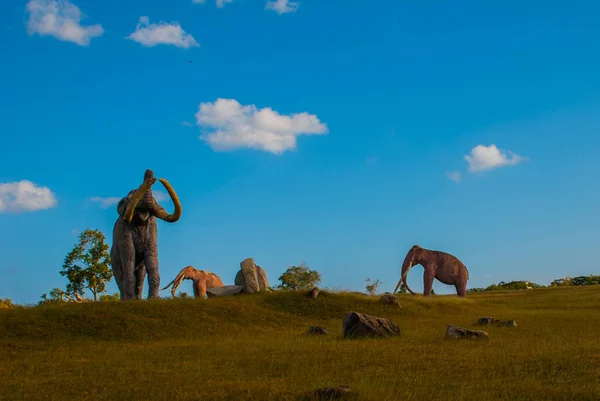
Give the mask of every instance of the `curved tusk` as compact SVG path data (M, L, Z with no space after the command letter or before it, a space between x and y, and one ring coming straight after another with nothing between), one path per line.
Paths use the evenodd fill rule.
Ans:
M151 187L156 181L156 178L152 178L152 179L144 181L136 191L134 196L130 203L127 206L123 216L123 220L127 223L130 223L133 217L133 214L137 205L144 195Z
M182 211L181 204L179 199L176 193L170 184L166 179L160 178L159 180L163 185L168 192L172 201L173 201L175 209L173 214L168 214L164 209L160 208L158 212L156 213L156 217L164 221L172 223L178 221L181 215Z

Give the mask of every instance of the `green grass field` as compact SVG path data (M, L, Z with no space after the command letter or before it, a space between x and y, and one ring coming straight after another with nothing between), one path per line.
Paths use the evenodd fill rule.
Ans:
M350 385L360 400L600 400L600 286L588 286L471 294L465 299L449 296L401 296L401 310L380 304L377 297L328 293L311 300L298 293L251 294L211 300L166 300L55 305L0 311L0 400L301 400L319 387L340 384ZM400 326L403 335L395 338L350 340L341 338L341 322L345 313L352 310L389 318ZM447 323L473 329L477 319L489 315L503 320L516 319L517 328L486 326L490 339L481 341L443 339ZM315 337L304 335L310 325L320 325L334 331L336 335Z

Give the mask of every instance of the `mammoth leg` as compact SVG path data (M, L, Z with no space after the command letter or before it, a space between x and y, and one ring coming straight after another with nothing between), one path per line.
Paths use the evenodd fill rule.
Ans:
M200 298L206 298L206 291L207 287L206 284L206 280L199 280L195 283L194 288L195 297Z
M142 296L144 283L146 276L146 269L144 264L143 262L138 265L138 266L135 272L136 285L135 294L135 298L138 299L142 299Z
M427 268L426 267L424 274L423 281L424 279L424 296L429 296L431 293L434 277L435 274Z
M460 297L466 297L466 288L467 284L466 281L460 281L455 283L455 287L457 292L457 295Z
M114 247L111 253L112 267L113 275L118 286L121 298L123 297L122 275L122 271L121 264L118 252L114 252Z
M123 241L120 245L121 276L122 283L121 286L121 300L135 299L135 277L134 273L135 265L135 259L133 243L126 243Z

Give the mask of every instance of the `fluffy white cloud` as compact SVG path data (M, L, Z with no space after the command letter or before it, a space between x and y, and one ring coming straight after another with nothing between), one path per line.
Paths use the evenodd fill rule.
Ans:
M106 209L116 204L120 201L121 197L103 197L96 196L88 198L91 201L99 204L101 208ZM154 197L157 202L160 202L171 199L167 193L160 191L156 191L152 191Z
M276 12L280 15L286 13L295 12L299 6L299 2L296 2L288 0L275 0L273 1L267 1L265 6L265 10L272 10Z
M218 8L222 8L228 3L233 3L233 0L216 0L216 5Z
M158 24L154 23L150 24L148 16L141 16L136 26L136 30L126 38L134 41L148 47L152 47L160 44L171 45L182 48L199 47L200 45L192 36L184 31L178 22L168 23L161 21Z
M184 121L179 124L186 127L191 127L194 125L188 121Z
M204 4L205 2L205 0L190 0L193 2L191 3L200 4Z
M29 212L53 208L57 205L57 201L53 192L47 187L40 187L27 180L23 180L19 182L0 183L0 213L10 213Z
M446 171L444 174L446 177L453 181L457 183L460 182L461 178L461 173L458 171Z
M511 152L502 152L493 144L489 146L478 145L472 149L470 155L465 155L464 158L469 164L468 168L470 172L484 171L505 166L514 165L525 160L525 158Z
M67 0L29 0L26 6L26 10L29 15L27 23L27 31L29 35L38 34L41 36L52 36L60 40L75 43L82 46L88 46L92 38L101 36L105 31L100 24L86 26L82 26L80 22L85 16L78 7Z
M208 102L199 104L199 110L196 114L197 125L209 129L199 138L205 141L216 151L225 151L243 147L262 150L278 154L288 150L296 148L296 138L300 135L323 135L328 133L327 126L319 121L316 115L312 115L305 112L288 115L282 115L268 107L259 109L254 105L242 105L234 99L225 99L219 98L214 103Z
M116 204L120 201L121 197L103 197L95 196L88 199L93 202L99 203L101 207L105 209L111 206Z

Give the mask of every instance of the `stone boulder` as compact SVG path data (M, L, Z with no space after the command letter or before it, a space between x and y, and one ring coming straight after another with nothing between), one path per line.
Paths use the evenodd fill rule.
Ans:
M237 274L234 281L235 285L240 285L244 287L244 292L250 293L264 291L270 291L268 280L265 271L259 266L255 264L253 258L247 258L240 263L240 270Z
M516 321L514 320L507 320L509 321L504 321L498 322L497 326L502 327L517 327Z
M401 334L401 330L395 323L388 319L360 313L352 311L347 313L343 320L342 327L342 333L343 337L389 337Z
M313 289L308 292L307 296L311 298L317 298L317 297L319 294L319 289L318 287L314 287Z
M212 288L207 288L206 293L209 298L214 297L232 296L241 292L244 290L244 286L232 285L225 286Z
M489 338L488 332L480 331L470 330L452 325L447 325L446 336L447 339L460 339L464 338L473 339L485 339Z
M482 325L487 325L494 324L498 322L498 320L493 317L488 316L486 317L485 317L478 319L477 324Z
M316 326L310 326L308 330L308 334L326 335L331 334L331 331L328 330L322 327Z
M395 306L400 307L399 301L397 296L392 294L385 294L381 296L379 300L385 305L391 305Z

